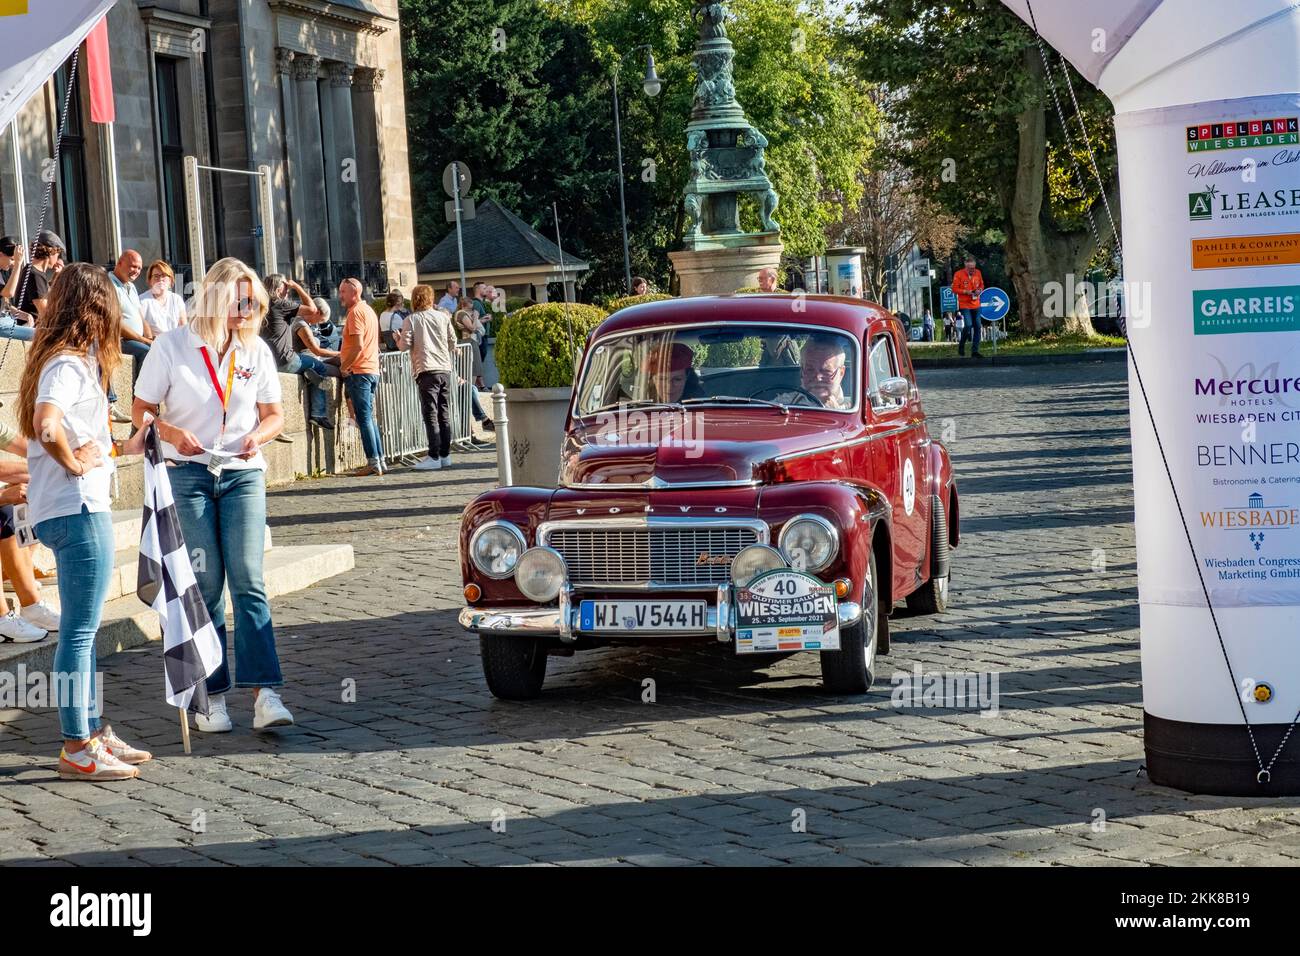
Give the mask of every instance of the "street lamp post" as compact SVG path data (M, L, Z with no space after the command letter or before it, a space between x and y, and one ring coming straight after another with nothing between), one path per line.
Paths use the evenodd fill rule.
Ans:
M625 199L624 177L625 173L621 137L621 113L619 99L619 68L623 57L619 57L615 62L613 76L613 98L616 141L620 210L625 273L625 290L630 294L632 290L632 281L630 265L630 249ZM662 85L656 71L652 48L647 44L638 47L628 53L636 53L643 49L648 51L646 71L642 89L648 97L655 97L660 92Z

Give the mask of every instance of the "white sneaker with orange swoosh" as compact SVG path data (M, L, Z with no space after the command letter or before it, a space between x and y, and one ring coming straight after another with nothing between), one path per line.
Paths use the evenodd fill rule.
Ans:
M124 763L107 750L99 739L92 738L84 749L71 754L64 748L61 753L59 764L59 774L61 778L97 782L123 780L138 777L140 772L138 768Z

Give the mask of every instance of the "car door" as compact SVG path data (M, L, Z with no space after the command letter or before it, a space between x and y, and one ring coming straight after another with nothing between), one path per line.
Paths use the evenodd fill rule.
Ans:
M893 561L893 596L898 600L918 585L918 570L927 550L928 506L924 500L925 459L918 441L923 430L917 427L919 404L916 388L904 370L910 373L910 363L905 367L900 359L900 342L886 326L873 332L868 344L866 394L872 423L873 471L882 492L888 496L892 508ZM905 396L885 395L884 382L903 378L908 386Z

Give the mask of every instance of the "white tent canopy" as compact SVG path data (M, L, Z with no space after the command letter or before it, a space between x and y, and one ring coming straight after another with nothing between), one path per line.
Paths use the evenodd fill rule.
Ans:
M1005 5L1030 24L1030 6L1039 31L1081 74L1110 97L1118 113L1171 105L1273 94L1292 85L1294 52L1300 41L1300 4L1290 0L1037 0L1004 0ZM1224 87L1224 77L1232 77L1230 94Z
M28 101L71 54L116 0L32 0L29 13L0 16L0 33L5 39L0 45L0 130L8 125Z

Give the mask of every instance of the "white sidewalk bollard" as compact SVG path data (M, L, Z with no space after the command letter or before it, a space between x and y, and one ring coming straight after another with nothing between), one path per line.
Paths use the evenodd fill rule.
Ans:
M512 485L512 476L510 456L509 427L507 412L507 398L503 384L498 383L493 386L492 396L493 414L492 419L494 423L497 453L498 481L499 488Z

